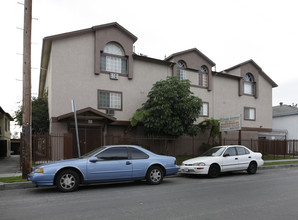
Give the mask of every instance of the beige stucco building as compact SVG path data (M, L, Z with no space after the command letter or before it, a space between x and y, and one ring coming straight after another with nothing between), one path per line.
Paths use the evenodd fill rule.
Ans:
M49 104L50 133L74 133L74 123L71 102L74 98L78 112L80 136L84 143L95 144L104 144L106 134L113 133L124 133L131 118L135 112L147 99L147 95L155 82L165 79L169 76L176 76L181 79L189 79L191 83L191 91L203 100L203 105L199 121L211 117L217 119L241 114L242 120L242 134L257 138L260 131L270 131L272 127L272 89L278 85L266 75L252 59L220 72L212 71L216 64L196 48L175 53L163 60L156 59L136 54L133 50L137 37L117 23L110 23L82 30L51 36L44 38L42 51L39 94L40 96L47 92ZM86 146L86 151L91 147Z
M11 147L10 128L10 121L13 121L13 119L10 115L10 114L4 111L0 105L0 157L6 157L10 156Z

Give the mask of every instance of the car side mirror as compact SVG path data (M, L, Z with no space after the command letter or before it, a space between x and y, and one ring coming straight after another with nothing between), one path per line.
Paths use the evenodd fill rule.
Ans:
M231 155L227 153L228 154L224 154L223 157L227 157Z
M89 160L89 162L94 163L95 163L99 160L97 158L93 158Z

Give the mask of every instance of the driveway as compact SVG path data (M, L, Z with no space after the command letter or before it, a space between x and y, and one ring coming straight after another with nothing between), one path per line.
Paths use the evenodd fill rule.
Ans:
M0 177L4 177L11 176L21 175L21 173L19 170L20 162L20 156L18 155L11 155L10 157L6 158L0 159Z

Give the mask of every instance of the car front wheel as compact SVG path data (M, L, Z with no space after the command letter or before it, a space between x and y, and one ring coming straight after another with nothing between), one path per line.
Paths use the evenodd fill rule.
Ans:
M213 164L209 167L208 176L211 178L215 178L219 176L220 174L220 167L218 165L214 164Z
M256 162L251 162L249 165L248 170L247 168L247 173L250 174L255 174L257 171L257 166Z
M79 184L79 176L76 171L70 170L64 170L59 173L56 179L56 185L59 191L65 192L69 192L74 191L78 188Z
M156 185L161 183L163 180L164 173L161 167L157 166L152 166L152 168L151 166L147 172L146 177L147 182L152 185Z

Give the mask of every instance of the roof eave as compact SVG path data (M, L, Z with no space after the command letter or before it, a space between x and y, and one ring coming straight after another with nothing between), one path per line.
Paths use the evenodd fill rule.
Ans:
M105 118L113 122L116 121L116 118L103 113L94 109L90 107L86 107L88 108L81 109L76 111L77 116L78 115L89 111L90 112L91 112L97 115ZM58 121L60 121L74 116L74 112L69 112L71 113L68 113L61 115L57 117Z
M196 52L210 63L208 64L211 64L211 66L215 66L216 64L204 54L196 48L192 48L187 50L182 51L172 54L164 60L168 61L172 58L179 55L191 52L193 51Z
M229 68L224 70L226 72L228 72L232 70L240 67L246 64L251 63L258 69L263 77L270 83L273 88L278 87L278 85L268 76L256 62L251 59L246 61Z

